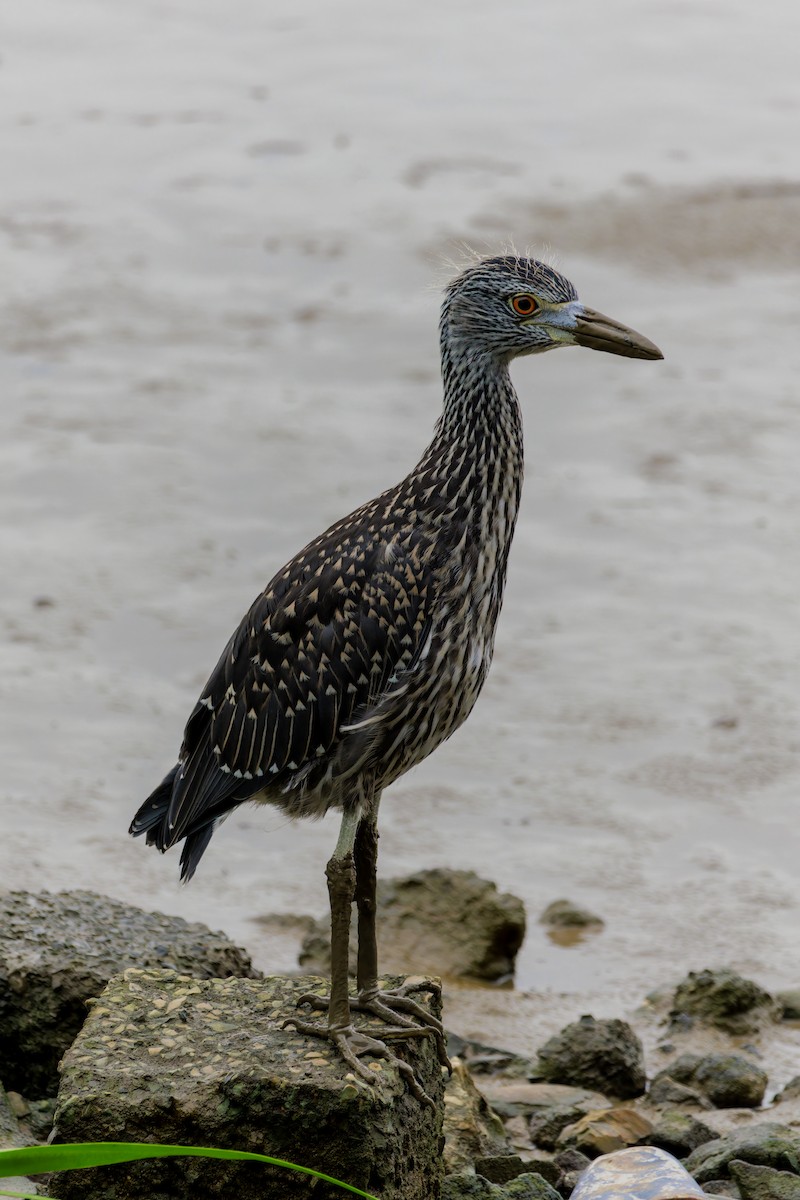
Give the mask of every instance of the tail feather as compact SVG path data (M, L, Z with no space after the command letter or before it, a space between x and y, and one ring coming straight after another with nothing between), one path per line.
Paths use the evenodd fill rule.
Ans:
M172 796L174 784L179 768L177 763L160 784L143 803L134 817L128 831L133 837L145 833L147 845L155 845L163 852L168 848L165 820Z
M219 821L209 821L206 825L190 833L186 837L180 860L181 873L180 880L186 884L190 881Z
M226 814L226 809L235 806L239 801L220 806L221 811L210 811L176 839L168 824L168 816L174 792L175 781L180 768L178 763L139 808L129 828L129 833L133 836L146 835L146 844L155 846L163 853L176 842L186 838L180 861L182 882L188 882L194 874L198 864L209 843L215 829Z

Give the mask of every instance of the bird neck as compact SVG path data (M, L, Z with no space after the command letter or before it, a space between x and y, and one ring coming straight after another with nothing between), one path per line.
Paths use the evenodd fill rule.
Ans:
M442 374L445 403L432 440L414 472L420 492L424 483L427 514L437 522L467 526L470 538L480 545L492 544L504 567L516 520L523 474L523 449L521 412L506 364L476 351L474 346L454 344L442 330Z
M472 347L453 347L443 340L441 362L444 397L443 411L435 435L451 444L468 445L479 451L483 449L510 456L502 465L514 466L522 452L522 424L518 399L509 375L508 364Z

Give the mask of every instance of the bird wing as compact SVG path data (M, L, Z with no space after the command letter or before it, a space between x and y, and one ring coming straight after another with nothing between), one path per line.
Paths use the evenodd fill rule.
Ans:
M279 787L329 755L353 718L360 719L393 689L403 688L403 676L413 667L430 625L431 585L425 562L429 548L419 534L405 532L402 540L366 534L362 528L349 537L338 526L312 544L276 576L251 607L225 649L188 722L166 819L165 844L170 845L271 784Z

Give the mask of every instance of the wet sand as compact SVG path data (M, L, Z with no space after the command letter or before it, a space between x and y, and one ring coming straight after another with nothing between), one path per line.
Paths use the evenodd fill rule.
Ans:
M505 0L498 7L406 4L401 15L358 6L153 3L132 8L35 0L11 17L2 67L0 462L3 770L0 774L0 887L91 889L207 922L246 944L262 969L290 969L296 944L265 932L259 915L325 911L324 865L336 838L336 818L294 826L272 811L241 810L219 830L191 888L177 887L177 853L163 859L124 834L133 811L174 760L184 720L235 623L275 568L332 520L405 473L427 441L440 406L436 336L437 290L464 243L491 252L508 240L556 260L588 303L642 330L665 350L664 364L639 363L581 351L523 360L513 370L526 421L527 477L492 676L467 728L389 792L382 808L381 872L390 875L437 864L476 870L524 899L531 921L514 992L452 992L448 1023L466 1033L524 1048L583 1011L612 1016L689 969L728 963L770 988L798 983L800 726L798 321L800 78L795 67L800 15L792 4L576 3L569 12ZM605 932L573 948L552 946L535 917L564 894L603 916Z

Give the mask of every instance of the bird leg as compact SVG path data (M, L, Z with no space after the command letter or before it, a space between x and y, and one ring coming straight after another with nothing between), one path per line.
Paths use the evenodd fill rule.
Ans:
M425 991L441 998L441 985L430 980L423 980L383 990L378 987L377 937L376 932L376 892L378 839L376 798L370 813L358 823L354 847L354 859L356 875L355 899L358 915L357 999L350 1001L353 1009L372 1013L385 1021L394 1022L416 1035L427 1032L436 1039L439 1062L451 1070L442 1023L409 996Z
M386 1060L397 1069L413 1095L421 1102L435 1109L434 1103L421 1086L411 1066L393 1053L384 1042L353 1026L350 1012L351 1006L361 1008L358 999L351 1003L349 995L349 931L352 905L356 890L356 868L353 852L357 829L360 823L360 810L344 814L339 839L334 853L326 866L331 913L331 991L328 997L307 993L299 997L298 1003L329 1012L326 1026L292 1017L283 1023L284 1028L291 1026L302 1034L324 1038L332 1042L340 1055L355 1073L374 1086L377 1075L359 1060L362 1055ZM380 1032L385 1039L404 1039L415 1036L427 1036L432 1030L417 1025L387 1008L380 1016L395 1023ZM376 956L373 918L373 948L372 961L376 964Z

